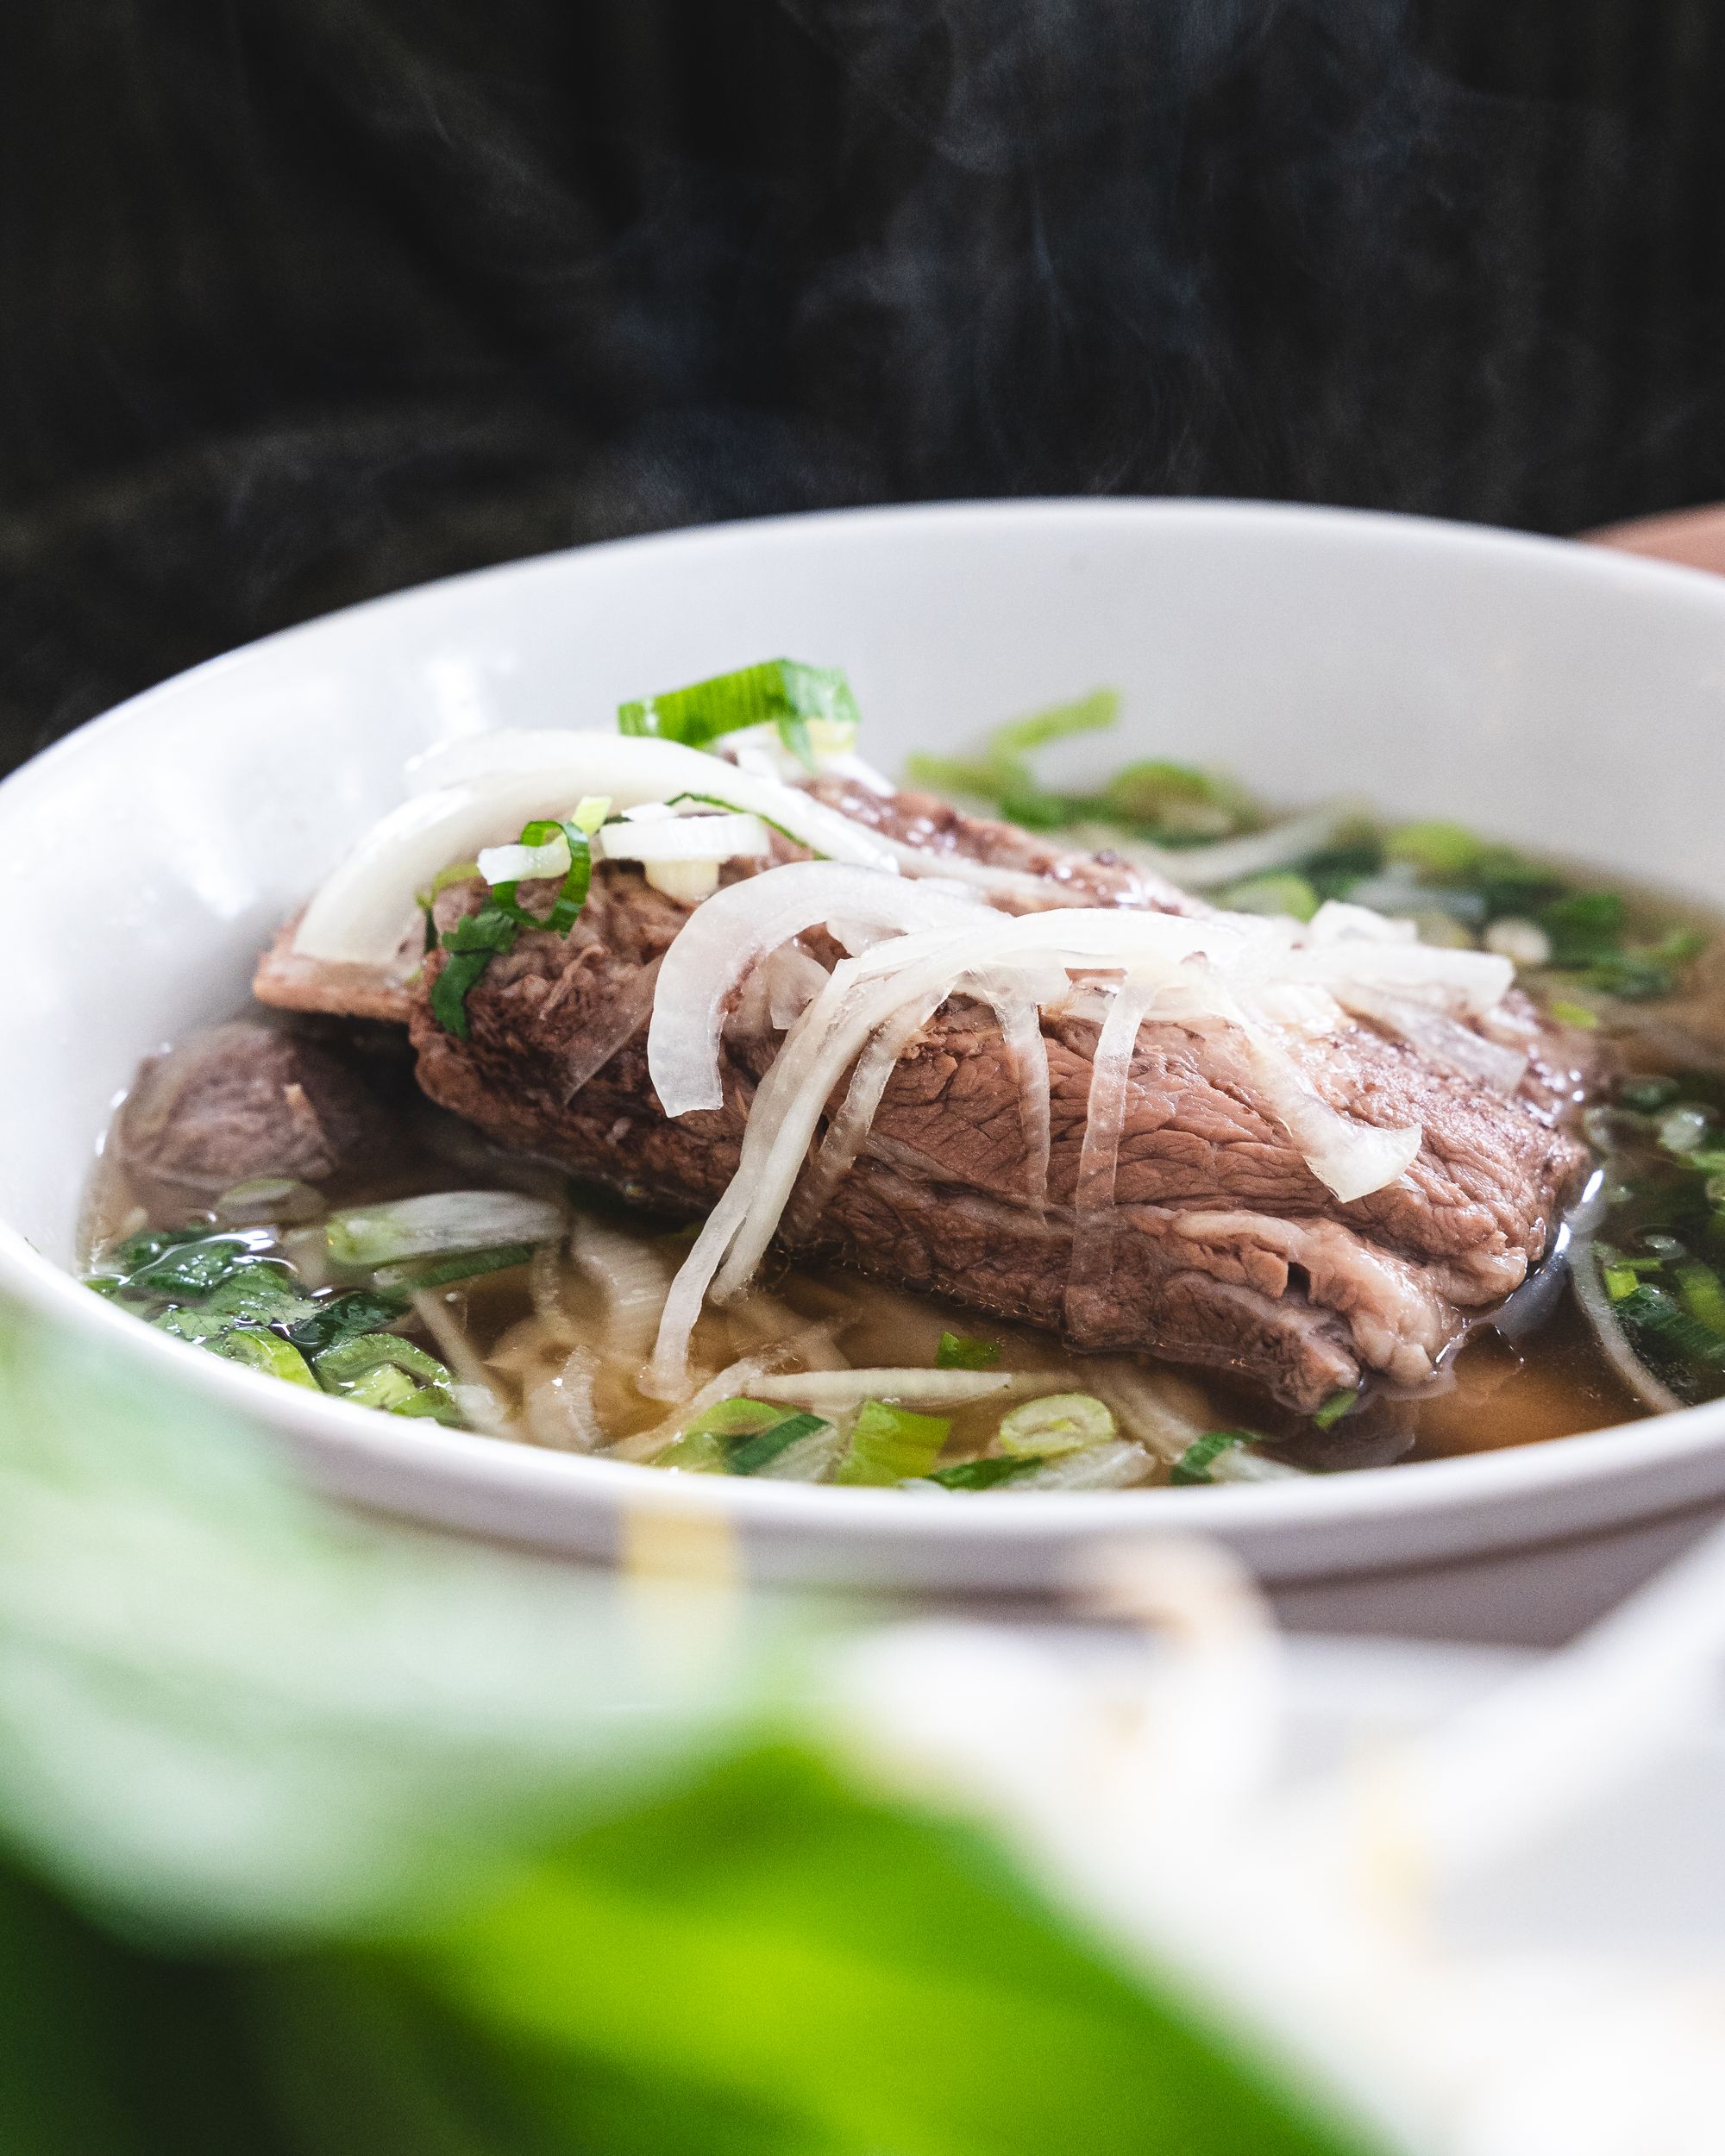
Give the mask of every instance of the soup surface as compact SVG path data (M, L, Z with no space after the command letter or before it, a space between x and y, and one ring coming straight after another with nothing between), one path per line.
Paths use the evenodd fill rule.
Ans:
M1051 1334L794 1256L773 1256L739 1296L701 1309L684 1385L671 1395L645 1369L694 1225L500 1148L419 1094L404 1042L375 1025L248 1018L180 1047L144 1080L109 1134L89 1198L84 1242L91 1285L193 1345L373 1407L515 1440L678 1470L978 1492L1271 1479L1522 1445L1611 1425L1725 1389L1725 1008L1709 923L1435 824L1385 824L1350 808L1276 824L1234 783L1169 764L1134 764L1095 793L1065 797L1035 780L1032 752L1096 718L1098 699L1005 730L970 761L926 761L913 775L1020 823L1092 847L1233 854L1239 872L1203 893L1230 912L1308 918L1327 899L1413 921L1423 942L1512 957L1525 990L1598 1050L1596 1089L1579 1115L1602 1169L1546 1267L1452 1347L1418 1387L1371 1381L1299 1413L1254 1388L1139 1354L1076 1354ZM326 1084L350 1083L387 1136L318 1174L288 1142L227 1188L161 1167L160 1136L200 1087L234 1089L260 1056L304 1043Z

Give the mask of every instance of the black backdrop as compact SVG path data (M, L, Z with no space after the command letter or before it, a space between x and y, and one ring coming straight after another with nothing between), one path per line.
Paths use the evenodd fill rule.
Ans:
M1026 492L1191 492L1371 504L1559 530L1725 493L1725 404L1717 363L1725 281L1725 11L1713 0L7 0L0 45L0 762L194 659L354 597L511 555L674 523L838 502Z

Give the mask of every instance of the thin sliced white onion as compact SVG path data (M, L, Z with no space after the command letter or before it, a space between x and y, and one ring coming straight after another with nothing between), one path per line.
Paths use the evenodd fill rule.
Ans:
M653 863L674 862L720 863L734 858L761 858L771 852L771 842L768 826L753 814L717 813L617 823L605 827L594 836L594 853L605 860Z
M709 1287L724 1265L718 1292L725 1296L746 1282L776 1229L832 1088L864 1043L911 997L955 976L963 966L958 949L967 929L918 931L900 940L904 970L893 978L858 980L862 960L840 961L825 988L798 1019L756 1094L746 1125L737 1171L693 1244L668 1299L656 1351L642 1386L656 1397L674 1398L685 1385L688 1343ZM969 939L997 933L1007 918L982 914Z
M1050 1460L1045 1466L1001 1484L1000 1495L1055 1490L1081 1491L1133 1487L1150 1480L1156 1464L1151 1456L1138 1445L1120 1438L1084 1447Z
M1332 843L1350 824L1369 812L1362 802L1340 800L1285 821L1259 833L1189 848L1171 849L1134 842L1113 842L1113 849L1127 862L1162 876L1185 890L1208 890L1289 866Z
M1385 993L1357 983L1338 984L1334 991L1344 1007L1383 1028L1437 1065L1450 1068L1480 1081L1505 1098L1515 1094L1525 1075L1531 1058L1527 1048L1513 1048L1488 1039L1461 1023L1414 998Z
M1057 1000L1050 991L1051 985L1029 981L997 968L984 968L973 978L973 992L993 1006L1018 1086L1020 1125L1026 1150L1026 1200L1033 1214L1039 1219L1045 1213L1051 1148L1051 1085L1046 1043L1042 1031L1040 1012L1043 1004Z
M1420 943L1369 942L1364 939L1300 949L1289 954L1289 968L1298 979L1327 987L1339 996L1352 986L1425 994L1468 1016L1482 1017L1499 1005L1515 981L1514 962L1496 953L1442 947Z
M921 849L878 833L871 833L892 855L900 870L908 877L938 880L977 889L992 899L1020 902L1038 909L1088 906L1094 894L1066 887L1049 877L1029 871L998 866L961 855ZM852 828L867 829L860 824Z
M745 1357L726 1366L687 1398L680 1393L668 1395L678 1402L672 1413L655 1426L619 1440L606 1449L606 1457L637 1462L650 1461L676 1439L687 1424L706 1409L725 1399L754 1396L754 1388L767 1373L767 1363L757 1357Z
M841 1179L849 1172L871 1127L888 1083L909 1044L950 995L950 983L938 980L894 1013L869 1042L857 1062L843 1104L831 1120L810 1170L787 1210L786 1226L795 1240L812 1230Z
M610 1023L603 1028L585 1027L576 1037L562 1061L563 1100L566 1106L649 1021L663 954L636 974L609 1009ZM553 1007L549 997L538 1013L542 1021Z
M1362 940L1376 943L1412 943L1417 940L1417 928L1412 921L1388 917L1364 906L1344 900L1332 899L1324 901L1306 927L1302 941L1314 947Z
M1068 1327L1076 1334L1085 1330L1080 1298L1106 1289L1111 1267L1118 1158L1131 1069L1139 1031L1165 981L1162 973L1128 972L1121 981L1098 1039L1094 1058L1075 1196L1076 1219L1064 1300Z
M769 952L834 915L860 919L897 932L969 919L982 911L875 873L825 862L787 864L731 886L700 906L679 934L663 962L649 1038L649 1070L664 1113L671 1117L723 1104L718 1051L729 1001L748 972Z
M881 798L889 798L899 791L894 781L851 750L817 756L823 773L848 780Z
M1248 1022L1241 1027L1254 1080L1264 1106L1287 1133L1313 1173L1343 1203L1353 1202L1397 1181L1416 1158L1423 1141L1423 1128L1418 1125L1386 1129L1345 1117L1324 1100L1288 1055L1262 1028Z
M768 1016L775 1031L787 1031L826 983L827 969L799 944L791 941L770 954L764 962L768 997Z
M843 1409L874 1398L909 1404L961 1405L1008 1394L1025 1381L1009 1372L883 1367L787 1373L756 1380L752 1396L766 1401L802 1403L816 1410Z
M1388 1131L1342 1115L1324 1100L1282 1044L1275 1018L1258 1014L1293 967L1312 955L1295 947L1289 925L1254 917L1189 917L1095 908L1013 917L962 909L957 925L913 930L840 963L798 1020L753 1100L737 1175L698 1238L668 1298L647 1384L668 1398L683 1383L688 1340L710 1285L724 1299L742 1290L778 1230L832 1089L855 1059L862 1058L818 1167L810 1203L819 1205L855 1156L905 1041L953 992L1027 966L1044 994L1051 956L1082 970L1124 969L1128 984L1116 993L1093 1072L1091 1113L1081 1210L1107 1222L1132 1048L1145 1012L1156 1003L1170 1020L1220 1021L1239 1033L1258 1096L1320 1179L1345 1203L1396 1181L1416 1157L1424 1137L1418 1125ZM667 1045L666 1068L689 1106L718 1105L718 1035L731 973L692 1017L667 999L664 982L685 943L681 937L668 959L653 1025ZM787 937L800 924L796 910L777 914L761 888L796 872L783 868L736 889ZM1402 945L1364 942L1316 956L1402 956ZM1076 1247L1074 1283L1086 1287L1100 1253ZM693 986L710 969L706 954L691 937ZM1412 950L1415 961L1477 955ZM711 935L718 950L710 967L722 965L724 934ZM740 955L745 965L759 954L759 943ZM716 900L691 925L713 918Z
M527 821L565 812L587 796L608 796L618 810L687 794L706 795L783 829L797 842L834 861L894 874L897 864L890 850L855 824L794 787L739 770L720 759L669 742L610 733L549 732L507 736L507 751L495 762L475 767L479 742L506 737L479 736L434 766L460 780L410 799L370 829L314 895L296 932L294 949L300 956L387 967L413 921L416 895L450 862L471 858L482 848L511 843Z

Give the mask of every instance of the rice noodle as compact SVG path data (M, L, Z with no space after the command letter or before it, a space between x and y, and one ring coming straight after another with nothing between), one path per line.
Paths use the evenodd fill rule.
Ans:
M521 1419L533 1441L546 1448L587 1452L597 1449L603 1437L594 1402L596 1360L591 1350L580 1344L573 1347L558 1369L524 1386Z
M1105 1363L1087 1367L1087 1375L1096 1394L1114 1412L1123 1431L1169 1467L1176 1463L1193 1442L1212 1426L1214 1420L1204 1395L1197 1386L1164 1372L1151 1370L1125 1357L1111 1357Z
M506 1402L448 1307L444 1291L422 1289L412 1292L411 1303L419 1320L436 1343L440 1354L455 1377L457 1404L467 1421L486 1435L501 1437L513 1434L514 1421Z
M831 860L894 874L897 861L878 839L798 788L749 773L700 751L658 739L599 733L545 731L480 737L422 767L438 778L437 790L412 796L368 830L314 895L296 931L293 949L299 956L387 967L395 958L414 916L416 894L451 862L473 858L483 846L512 843L527 821L566 812L586 796L607 796L618 809L669 800L681 794L706 795L783 829L796 842Z
M637 1238L618 1232L585 1213L576 1220L569 1243L574 1264L599 1288L605 1310L605 1335L608 1349L620 1362L643 1363L651 1348L669 1285L666 1266L657 1253Z
M536 1315L530 1323L536 1327L541 1340L565 1346L574 1346L580 1336L566 1307L563 1296L563 1250L556 1244L543 1244L535 1249L529 1267L529 1286ZM494 1365L501 1359L495 1352L490 1359Z
M706 1409L727 1398L752 1396L753 1389L768 1374L765 1363L758 1358L744 1357L730 1363L687 1397L673 1395L678 1402L672 1413L660 1422L606 1447L606 1457L639 1463L650 1461L676 1439L688 1423Z
M786 1373L755 1380L753 1396L765 1401L803 1403L818 1411L853 1407L871 1398L900 1402L956 1406L1006 1395L1029 1383L1058 1384L1058 1376L1045 1372L1021 1376L1009 1372L888 1367Z

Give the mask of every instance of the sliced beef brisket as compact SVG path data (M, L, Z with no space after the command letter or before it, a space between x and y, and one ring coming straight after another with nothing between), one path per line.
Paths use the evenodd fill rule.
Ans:
M1390 1128L1421 1123L1426 1143L1398 1183L1347 1206L1333 1198L1257 1100L1236 1040L1225 1026L1151 1020L1143 1027L1132 1069L1113 1211L1073 1269L1074 1197L1098 1027L1071 1017L1045 1018L1053 1096L1050 1206L1039 1219L1025 1202L1027 1165L1014 1073L991 1012L955 999L901 1056L863 1150L800 1247L980 1309L1060 1332L1075 1347L1142 1351L1246 1376L1301 1411L1374 1372L1414 1384L1475 1316L1508 1294L1540 1259L1587 1158L1562 1125L1574 1075L1538 1063L1509 1100L1364 1025L1290 1050L1324 1098L1348 1115ZM629 868L610 864L596 874L587 908L569 942L529 932L468 997L471 1039L456 1040L431 1018L425 997L437 960L408 992L409 1023L423 1091L506 1144L549 1157L643 1200L694 1212L715 1203L734 1173L750 1099L779 1043L747 997L726 1037L724 1108L667 1120L648 1078L644 1035L655 968L688 914ZM1184 909L1182 896L1104 858L1075 856L917 796L843 800L895 837L1054 878L1063 899ZM303 962L271 957L259 970L260 996L305 1008L315 990ZM378 1008L375 989L362 1005L332 975L321 1008ZM438 900L442 926L478 901L467 885Z

